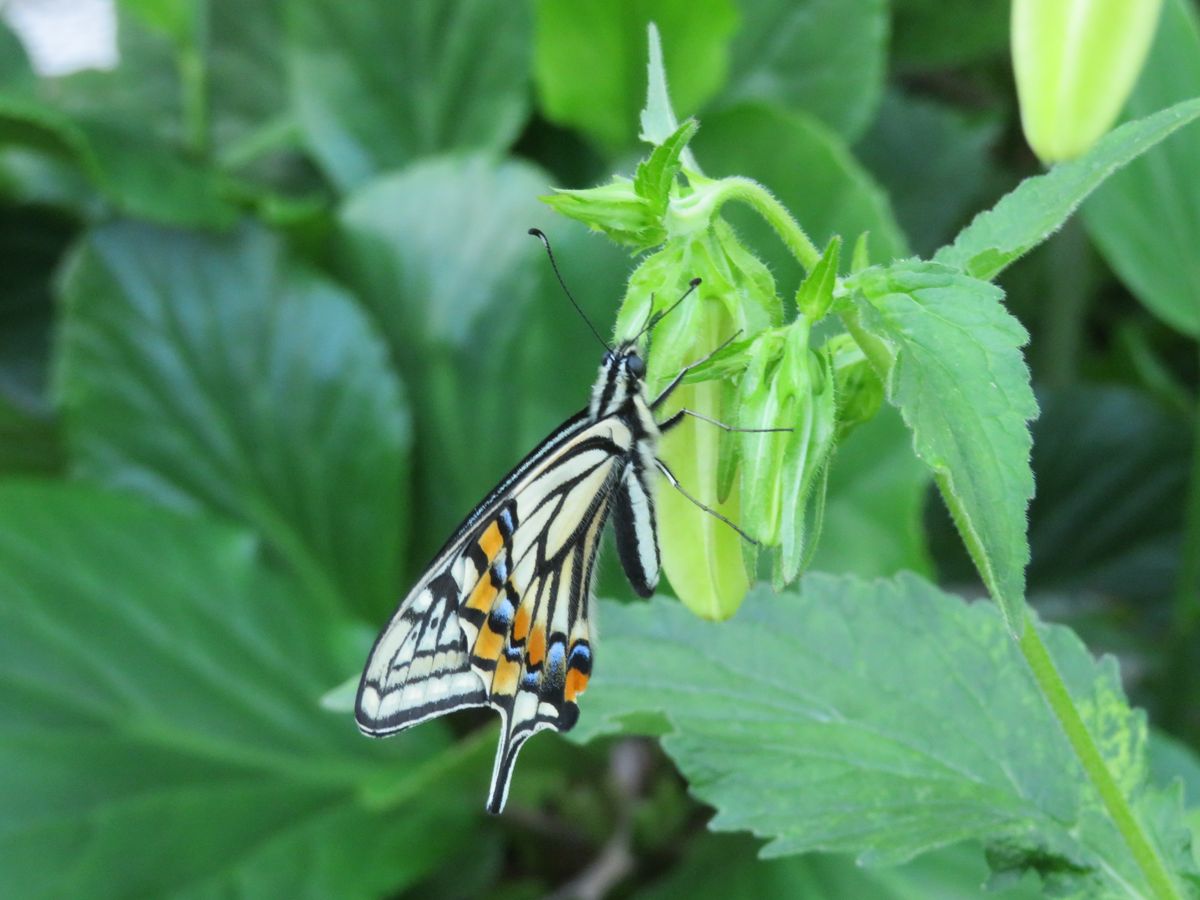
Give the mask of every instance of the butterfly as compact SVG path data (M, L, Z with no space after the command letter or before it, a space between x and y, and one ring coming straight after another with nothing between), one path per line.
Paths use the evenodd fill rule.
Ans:
M647 598L654 592L661 568L652 477L659 474L694 503L736 528L734 524L687 493L657 453L659 439L689 415L728 427L684 408L660 422L655 417L689 371L710 357L685 366L652 401L645 392L646 366L636 344L667 312L652 317L638 335L612 348L591 328L606 349L588 406L562 424L529 453L467 516L398 607L371 650L356 694L355 713L359 729L369 736L384 737L424 721L466 708L490 706L500 714L501 730L486 808L497 815L505 805L515 760L526 740L543 729L570 730L579 718L578 702L593 671L590 598L600 537L607 521L612 518L619 560L635 592ZM529 230L543 241L557 276L559 270L544 234ZM697 277L669 313L701 283Z

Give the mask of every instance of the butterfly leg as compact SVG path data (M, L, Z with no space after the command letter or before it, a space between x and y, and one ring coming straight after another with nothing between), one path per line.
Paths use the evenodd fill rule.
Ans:
M732 433L759 433L792 432L793 428L743 428L732 426L686 408L683 408L669 418L658 424L659 430L665 433L678 425L686 415L709 423Z
M725 341L705 356L685 366L677 374L650 405L651 410L657 410L679 386L687 373L706 362L734 341L741 333L740 329Z
M688 500L696 506L729 526L748 542L758 547L758 542L733 522L722 514L701 502L687 491L680 483L676 477L662 460L656 459L656 464L661 473L667 478L668 482Z

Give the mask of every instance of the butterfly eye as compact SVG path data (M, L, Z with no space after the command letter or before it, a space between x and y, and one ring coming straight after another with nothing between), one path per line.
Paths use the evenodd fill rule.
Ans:
M640 378L645 375L645 365L643 360L636 354L630 354L626 359L625 363L627 371L635 377Z
M603 360L603 364L607 365L612 363L614 358L611 351L607 351L604 355Z

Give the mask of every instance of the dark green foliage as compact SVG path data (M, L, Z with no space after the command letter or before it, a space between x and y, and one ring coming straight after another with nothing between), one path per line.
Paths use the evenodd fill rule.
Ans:
M1165 0L1159 35L1120 125L1083 157L1041 174L1022 142L1008 61L1008 3L917 0L352 0L118 0L120 66L54 78L36 76L19 39L0 27L0 895L19 897L537 897L561 890L629 897L926 897L1197 896L1200 835L1200 354L1200 98L1200 19L1191 0ZM564 297L529 226L549 234L568 285L602 335L626 336L703 274L704 286L652 335L649 377L661 380L741 327L744 333L681 389L691 404L737 424L794 429L735 440L699 422L676 470L764 543L758 554L675 495L659 500L668 575L657 598L638 606L615 565L601 564L595 672L572 740L539 736L518 763L508 813L495 821L482 814L495 731L490 713L428 723L384 743L361 738L346 711L372 637L459 519L533 444L584 404L602 350Z

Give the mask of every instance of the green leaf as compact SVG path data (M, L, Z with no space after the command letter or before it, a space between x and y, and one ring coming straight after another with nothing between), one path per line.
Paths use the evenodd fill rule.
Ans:
M0 88L7 90L22 90L31 88L35 79L27 54L21 41L5 21L0 21Z
M906 865L884 869L860 867L848 855L818 854L761 859L757 857L759 842L746 835L702 834L691 842L682 860L665 875L634 895L639 900L672 900L681 896L694 900L725 900L730 897L799 898L806 900L846 900L850 898L870 898L874 900L928 900L932 898L998 897L1002 900L1034 899L1044 896L1028 879L1014 889L989 890L987 866L980 848L965 843L943 850L933 851Z
M1129 289L1153 312L1176 329L1194 337L1200 337L1200 260L1194 250L1200 243L1200 188L1195 177L1195 161L1200 158L1200 130L1193 128L1137 160L1111 178L1083 207L1084 224L1105 258ZM1185 98L1200 96L1200 20L1193 5L1179 0L1167 0L1149 61L1126 109L1126 116L1141 116Z
M810 567L814 570L854 574L866 578L885 577L907 569L932 578L933 568L924 534L923 513L932 475L912 450L912 437L897 412L887 408L860 426L839 443L830 465L822 534Z
M889 401L898 408L913 434L915 452L931 469L980 574L1014 630L1023 622L1024 570L1030 556L1026 536L1026 509L1033 492L1028 421L1038 412L1021 350L1028 336L1017 320L1003 308L1001 289L933 263L909 261L855 275L852 283L859 299L847 319L852 332L885 381Z
M535 80L542 112L553 122L582 130L610 148L629 147L638 132L638 114L646 99L647 25L654 22L658 27L675 110L685 118L698 110L724 83L728 61L728 45L738 18L730 0L714 0L706 5L701 16L689 0L536 0ZM667 135L647 134L647 139L659 142Z
M409 422L400 384L387 362L385 346L348 294L289 261L278 238L248 226L227 238L203 237L132 224L116 224L93 231L70 267L63 289L66 305L59 390L77 471L110 485L134 489L174 506L209 508L255 527L315 592L371 619L392 606L398 582L404 516Z
M902 72L926 72L940 68L962 67L974 63L993 61L1004 58L1009 48L1010 0L893 0L890 48L895 66Z
M1151 896L1136 863L1104 810L993 605L963 603L910 574L888 582L808 574L795 592L754 591L734 620L718 625L701 621L664 599L645 605L603 604L605 641L578 728L584 737L621 728L623 722L665 722L664 744L698 799L718 809L710 825L717 830L749 830L769 840L766 856L823 851L854 853L862 865L895 865L931 850L969 839L986 842L995 868L1035 868L1054 886ZM1070 630L1039 625L1077 706L1124 792L1142 798L1146 771L1144 717L1127 706L1114 661L1096 662ZM1175 866L1190 869L1184 848L1159 839L1159 847ZM1182 818L1175 812L1158 823L1172 837Z
M334 621L299 588L258 566L256 543L240 531L80 485L8 483L0 486L0 788L0 867L13 896L378 897L412 884L460 848L477 808L436 776L449 745L444 731L431 724L387 745L362 739L347 717L329 715L317 703L323 688L346 673L330 646ZM401 784L411 792L402 810L368 805L368 798Z
M225 229L235 223L238 210L224 197L227 185L220 176L183 158L151 135L126 130L103 120L73 119L56 108L22 95L0 95L0 145L28 148L68 161L81 170L100 194L123 213L165 224Z
M414 564L425 564L463 517L530 447L516 441L522 399L508 387L525 311L547 265L542 247L525 232L530 225L545 224L547 215L536 199L547 190L547 176L529 165L515 161L496 163L485 156L424 161L396 174L371 181L347 200L340 213L342 254L347 278L354 283L383 329L393 357L411 387L417 425L416 508L423 511L422 526L410 551ZM561 260L569 282L571 271L584 262ZM575 316L559 300L562 316Z
M707 116L691 148L712 177L746 175L768 188L791 211L817 246L825 246L835 234L849 241L869 230L873 259L884 262L907 255L906 239L896 222L885 194L855 159L841 138L813 119L769 106L745 105ZM801 282L801 267L784 249L771 227L750 210L730 204L722 211L738 229L747 246L754 247L772 267L780 284L788 293Z
M680 169L680 157L698 130L698 124L693 118L683 124L665 141L654 148L649 157L639 163L635 171L634 187L639 196L643 197L649 205L651 214L660 221L666 213L672 188Z
M290 5L288 59L293 101L308 145L327 176L342 192L357 186L375 174L445 150L502 150L513 141L527 117L532 24L526 5L497 0L359 0L353 3L329 3L324 0L298 0Z
M893 89L885 94L876 120L855 147L857 156L886 190L898 220L916 253L927 257L952 238L990 185L993 167L992 152L1002 122L994 115L964 114L953 107Z
M955 239L953 244L940 250L933 258L937 262L956 267L973 276L990 280L1006 267L1058 230L1084 199L1113 173L1185 125L1200 117L1200 98L1177 104L1153 115L1122 125L1097 142L1089 152L1075 160L1057 165L1046 174L1027 179L989 210L977 216Z
M743 20L734 40L728 85L718 98L718 107L738 104L745 101L763 101L786 109L807 113L851 141L860 135L872 118L882 91L886 69L888 13L884 0L745 0L738 6Z

